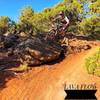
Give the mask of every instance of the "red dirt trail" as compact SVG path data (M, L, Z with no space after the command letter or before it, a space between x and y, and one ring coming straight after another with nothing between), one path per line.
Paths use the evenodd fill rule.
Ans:
M97 88L97 92L96 95L98 99L99 100L100 100L100 77L95 76L91 75L88 74L84 66L84 62L87 57L95 52L95 47L90 50L75 54L71 54L68 56L62 61L53 65L44 65L40 67L36 67L32 68L33 69L28 71L30 72L26 72L21 74L14 78L12 78L8 81L5 83L5 87L1 90L0 91L0 100L64 100L64 99L66 95L64 91L64 89L65 83L67 87L70 84L96 84Z

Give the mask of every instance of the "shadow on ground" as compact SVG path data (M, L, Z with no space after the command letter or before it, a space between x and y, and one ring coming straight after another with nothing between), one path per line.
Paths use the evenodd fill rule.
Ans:
M6 84L8 81L16 76L15 73L9 70L11 68L20 66L19 65L19 63L18 62L14 62L12 63L8 63L4 65L0 65L0 90L3 90L1 89L6 88Z
M0 90L4 89L5 87L6 89L6 83L11 79L15 77L14 73L13 73L9 71L5 70L6 71L1 71L0 74Z

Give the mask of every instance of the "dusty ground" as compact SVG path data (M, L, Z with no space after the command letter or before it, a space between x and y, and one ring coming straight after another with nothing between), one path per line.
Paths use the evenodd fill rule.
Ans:
M80 53L75 54L71 54L68 56L62 61L58 63L54 64L42 65L44 66L38 67L40 66L36 67L32 68L32 69L25 73L19 74L15 77L13 77L10 73L9 77L10 75L9 79L6 79L6 76L5 79L6 80L1 80L0 83L1 88L0 93L0 100L64 100L64 99L66 95L64 91L65 85L65 83L67 87L70 84L96 84L97 88L98 91L97 91L96 95L98 99L99 100L100 100L100 78L92 75L89 75L86 70L84 66L84 64L85 58L86 58L94 53L96 49L95 48L97 47L92 47L90 50L84 51ZM0 75L2 75L1 73ZM5 76L7 75L3 75ZM2 82L4 83L1 83Z

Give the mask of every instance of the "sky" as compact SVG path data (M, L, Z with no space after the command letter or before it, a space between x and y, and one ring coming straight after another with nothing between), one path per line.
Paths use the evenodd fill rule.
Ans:
M44 8L51 7L58 3L62 1L63 0L0 0L0 16L7 16L11 18L12 20L17 21L18 19L18 17L20 14L21 9L25 6L29 6L30 5L33 9L34 11L39 12L43 10Z

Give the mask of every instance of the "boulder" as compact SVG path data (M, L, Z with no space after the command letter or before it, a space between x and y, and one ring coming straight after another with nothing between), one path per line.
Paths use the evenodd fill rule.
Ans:
M37 37L30 37L24 38L24 39L20 37L21 38L17 38L16 36L8 36L10 37L6 37L4 41L4 48L0 48L0 65L4 64L8 62L8 63L12 63L13 61L13 59L9 59L9 58L13 58L15 55L14 62L19 62L23 64L26 63L24 64L33 65L38 65L52 61L58 59L63 49L62 48L59 44L51 40L45 40L41 38L41 39Z
M18 44L15 49L14 52L15 55L18 55L19 59L20 59L21 63L26 63L30 65L38 65L40 64L49 62L59 58L60 55L62 50L62 47L58 44L51 41L47 41L39 39L40 38L32 37L34 38L29 38L26 40Z

